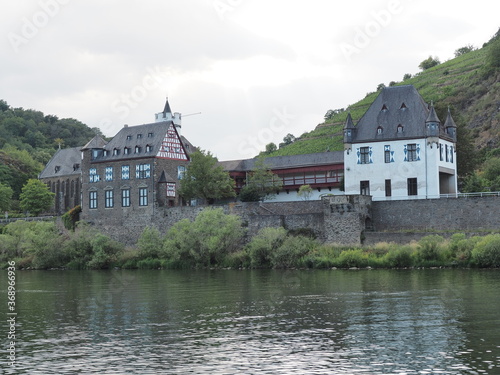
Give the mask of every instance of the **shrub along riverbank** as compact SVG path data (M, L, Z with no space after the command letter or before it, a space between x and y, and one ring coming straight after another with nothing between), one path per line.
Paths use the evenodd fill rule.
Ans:
M8 261L14 260L19 268L47 269L52 268L83 269L105 269L115 267L133 269L173 268L178 269L205 268L299 268L323 269L328 268L354 268L463 267L500 267L500 234L492 234L481 237L466 238L465 234L457 233L446 239L438 235L431 235L406 245L387 243L358 247L322 244L303 231L288 231L283 228L265 228L248 241L245 229L239 217L224 214L221 209L206 208L193 222L186 219L179 221L164 235L154 228L145 228L135 248L127 248L103 234L97 232L95 227L80 225L73 231L62 231L52 222L30 222L18 221L4 226L0 233L0 267L5 268Z

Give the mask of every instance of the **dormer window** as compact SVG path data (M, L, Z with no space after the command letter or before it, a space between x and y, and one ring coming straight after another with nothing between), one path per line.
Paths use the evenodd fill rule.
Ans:
M141 139L142 138L142 134L137 134L137 139Z
M132 136L131 135L127 135L126 140L128 141L132 139Z
M407 107L404 102L401 104L401 105L400 109L404 111L405 109L406 111Z
M154 134L153 132L149 132L148 134L148 138L152 138Z
M141 147L139 146L135 146L135 153L137 154L141 152Z
M108 156L108 150L104 150L103 152L103 156Z
M382 134L383 133L383 129L380 125L377 129L377 134Z
M78 171L76 170L80 169L80 165L79 163L75 163L74 165L73 163L73 171Z
M146 147L145 152L148 153L152 151L152 146L150 145L146 145Z
M126 155L130 154L130 148L129 147L125 147L124 150L124 154Z
M403 127L400 123L397 127L397 133L403 133Z
M114 148L113 151L113 156L116 156L120 154L120 149Z
M382 112L386 112L388 109L386 105L384 104L381 110Z
M54 173L58 173L60 171L61 167L59 166L55 166L54 171Z

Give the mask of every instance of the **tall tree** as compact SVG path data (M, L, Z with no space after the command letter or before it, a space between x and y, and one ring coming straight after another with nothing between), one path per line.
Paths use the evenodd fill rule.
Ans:
M42 212L48 210L52 205L55 194L49 191L48 187L42 182L36 179L30 179L23 188L20 197L20 206L24 211L28 211L36 216Z
M13 193L13 190L8 186L1 183L0 184L0 213L7 211L10 209L10 205Z
M235 196L234 181L218 162L217 158L212 155L209 151L199 150L191 155L191 161L186 170L184 177L181 181L180 194L184 199L189 200L196 198L202 199L205 203L209 203L215 199L220 199Z
M265 162L265 158L261 157L258 157L255 162L254 166L247 178L247 185L244 187L245 191L249 191L251 192L262 201L273 198L282 187L282 183L281 178L272 172Z

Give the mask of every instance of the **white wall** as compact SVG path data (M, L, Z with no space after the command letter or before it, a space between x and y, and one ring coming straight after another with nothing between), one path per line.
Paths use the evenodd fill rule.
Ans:
M288 194L284 191L282 191L271 200L267 200L264 202L276 202L299 201L303 201L304 199L298 196L296 190L290 190ZM319 193L317 189L313 189L312 193L309 200L317 200L321 199L321 196L327 194L339 195L343 195L345 193L337 189L332 189L331 191L326 188L322 188Z
M455 171L455 179L454 183L456 186L456 154L453 155L453 161L440 161L439 148L435 143L431 149L426 143L426 139L418 139L416 140L403 140L388 142L374 142L353 144L351 151L344 151L345 175L345 194L360 194L360 181L370 181L370 193L374 200L387 200L439 198L439 166ZM419 161L404 161L405 156L404 147L408 144L417 144L419 149ZM358 164L358 150L362 147L371 147L371 159L369 164ZM417 178L418 196L408 196L407 183L407 178ZM392 197L385 197L385 180L391 180ZM393 160L389 163L385 163L385 147L389 145ZM451 142L440 140L441 143L453 146Z

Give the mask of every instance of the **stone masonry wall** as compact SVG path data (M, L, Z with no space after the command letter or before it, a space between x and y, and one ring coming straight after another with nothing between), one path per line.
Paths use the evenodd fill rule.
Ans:
M362 236L366 236L365 244L380 240L390 242L405 243L429 234L415 235L406 232L419 232L431 230L458 231L474 233L500 229L500 197L486 197L426 200L380 201L372 202L369 196L329 196L320 201L295 202L235 203L223 206L225 213L239 215L247 230L249 238L265 227L283 227L290 229L310 228L320 240L331 243L360 245ZM177 222L185 218L192 220L206 207L198 207L187 207L155 208L153 218L130 215L119 225L101 220L94 222L97 228L123 243L134 246L145 226L153 225L164 233ZM364 231L369 226L373 226L376 232Z
M372 222L376 231L403 231L442 230L457 230L461 231L490 230L500 229L500 197L496 196L486 197L456 198L425 200L383 201L373 201L372 206Z

